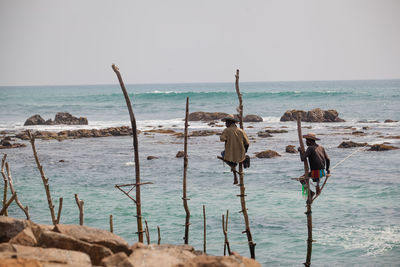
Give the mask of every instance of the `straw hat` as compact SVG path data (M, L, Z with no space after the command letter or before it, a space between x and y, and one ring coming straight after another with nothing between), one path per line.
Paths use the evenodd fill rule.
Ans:
M229 115L221 119L223 121L228 121L226 120L234 122L239 122L239 119L234 116L235 115L230 114Z
M309 133L305 135L303 135L303 138L314 140L319 140L321 139L317 138L315 133Z

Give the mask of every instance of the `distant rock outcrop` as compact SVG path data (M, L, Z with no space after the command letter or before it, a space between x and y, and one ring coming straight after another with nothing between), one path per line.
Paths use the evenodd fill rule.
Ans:
M70 114L71 113L63 112L58 112L55 117L54 122L50 119L46 121L39 115L37 114L32 116L25 121L24 126L37 125L57 125L61 124L72 125L88 125L88 121L86 117L75 117Z
M397 147L385 144L375 144L373 145L372 145L370 149L367 151L384 151L393 150L400 149Z
M319 108L317 108L307 112L302 110L290 110L286 111L280 119L280 121L296 121L297 119L297 114L301 112L301 120L305 122L344 122L344 120L338 117L338 112L335 110L323 110Z
M205 121L207 122L220 120L229 115L229 114L221 112L204 112L200 111L198 112L194 112L189 114L188 120L191 121ZM244 115L243 122L261 122L264 120L260 116L252 114L249 114L245 116ZM237 118L237 115L234 116Z

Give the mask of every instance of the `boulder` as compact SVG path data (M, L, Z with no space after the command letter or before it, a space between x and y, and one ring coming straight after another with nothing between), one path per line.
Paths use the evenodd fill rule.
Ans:
M12 258L9 258L5 259L1 259L0 266L1 267L43 267L43 266L40 261L33 259L28 259Z
M293 153L298 153L298 152L295 146L293 145L290 145L286 146L286 150L285 148L286 153L291 153L295 154Z
M36 246L37 244L37 240L31 228L32 227L27 227L24 229L11 239L10 239L9 243L12 244L27 246Z
M262 267L256 260L247 258L240 256L238 253L234 252L229 256L221 256L201 255L196 257L188 261L183 264L178 264L177 267L192 267L213 266L236 267Z
M86 117L80 117L78 118L73 116L69 113L65 112L58 112L55 117L54 124L58 124L77 125L88 125L88 121Z
M148 160L158 159L158 157L154 156L148 156L147 159Z
M370 151L382 151L393 150L400 149L397 147L385 144L375 144L373 145L372 145L370 149L367 150Z
M200 112L194 112L189 114L188 120L191 121L211 121L220 120L228 115L227 113L219 112L204 112L198 111Z
M0 216L0 243L5 242L7 242L11 239L16 236L29 225L28 221L20 219L16 219L11 217L4 216Z
M147 245L141 244L140 246L134 245L132 247L133 252L129 257L129 261L136 267L157 266L161 267L178 266L181 264L180 266L186 266L185 263L196 256L193 247L186 245Z
M103 259L102 260L101 265L105 267L134 267L135 265L131 262L130 261L127 255L123 252L119 252Z
M344 141L337 147L340 148L347 148L362 147L368 145L367 143L358 143L351 141Z
M281 155L275 151L271 150L265 150L267 151L258 152L256 153L256 157L259 158L269 158L280 157Z
M384 123L388 123L399 122L396 120L386 119L384 122Z
M344 122L344 120L338 117L338 112L335 110L323 110L319 108L317 108L307 112L302 110L290 110L286 111L280 119L280 121L296 121L297 119L297 114L300 113L301 115L301 121L308 122Z
M47 248L33 247L17 245L13 245L5 243L0 245L0 267L6 260L10 263L9 259L23 259L29 262L39 262L41 265L14 265L17 266L62 266L64 265L84 267L85 266L92 266L89 256L84 253L80 252L53 248ZM4 265L7 266L14 266L12 265Z
M111 250L101 245L93 244L77 239L67 235L56 232L50 231L42 231L38 239L38 246L42 247L63 249L66 250L70 250L82 252L88 254L90 258L93 265L100 265L102 259L109 256L113 254Z
M45 125L46 123L46 122L40 115L36 114L37 115L34 115L30 117L25 121L24 126L37 125Z
M243 119L243 122L263 122L263 118L257 115L252 114L248 114L250 115L246 115Z
M53 230L57 232L74 238L83 241L93 244L97 244L109 248L113 253L124 252L129 255L130 253L129 245L123 238L108 231L81 225L75 225L57 224Z
M259 131L257 134L257 136L263 138L272 137L272 136L269 132L263 131Z

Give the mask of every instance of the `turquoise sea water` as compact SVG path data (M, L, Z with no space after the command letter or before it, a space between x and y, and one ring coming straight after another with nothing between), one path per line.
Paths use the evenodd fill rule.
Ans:
M392 137L400 135L400 122L384 123L385 119L400 120L400 80L376 81L270 82L240 83L244 104L244 114L256 114L265 118L263 123L245 123L245 129L251 139L249 155L268 149L276 150L282 156L274 159L252 159L251 168L246 170L245 179L250 225L256 247L256 258L264 266L301 266L305 259L307 232L304 200L301 195L301 185L290 179L303 173L299 155L284 153L286 145L298 145L296 122L279 122L280 117L287 109L336 109L345 123L303 123L303 132L312 131L321 136L321 142L331 157L332 167L358 149L341 149L336 147L344 140L374 144L388 142L400 148L400 140ZM313 237L316 241L313 245L312 264L316 266L394 266L400 263L400 150L373 152L361 150L334 169L322 194L313 204ZM57 208L59 196L64 198L61 223L79 223L79 212L74 199L75 192L85 203L85 225L109 230L109 214L114 216L114 230L131 244L137 241L134 203L113 186L134 182L132 137L107 137L61 141L37 141L37 150L45 172L50 181L50 189ZM207 223L207 253L222 256L224 241L220 217L229 209L229 223L228 236L232 249L245 256L249 255L242 214L240 213L239 188L232 185L232 173L216 157L224 147L217 135L189 138L188 198L191 217L189 243L199 250L203 248L203 223L202 206L206 205ZM34 114L39 114L45 119L53 118L56 112L64 111L76 116L86 116L89 121L89 126L35 126L28 129L60 131L64 129L97 128L130 125L129 116L121 90L118 85L0 87L0 130L10 135L25 129L24 120ZM141 133L139 137L141 180L154 183L142 187L142 212L149 225L152 243L157 241L157 225L161 230L162 243L183 244L185 213L181 200L182 194L183 159L174 157L178 150L183 150L183 140L170 135ZM234 113L238 104L234 83L127 85L139 129L165 128L183 132L186 96L190 97L190 111L216 111ZM0 156L7 152L15 187L23 204L28 206L34 222L52 224L40 175L35 164L30 146L26 141L19 141L29 145L25 148L0 150ZM270 138L259 138L256 133L266 127L287 129L289 133L275 134ZM200 122L191 122L188 130L210 129L222 131L221 127L212 127ZM23 212L14 203L9 210L9 216L24 218ZM352 131L364 131L366 136L354 136ZM155 160L145 160L150 155L160 157Z

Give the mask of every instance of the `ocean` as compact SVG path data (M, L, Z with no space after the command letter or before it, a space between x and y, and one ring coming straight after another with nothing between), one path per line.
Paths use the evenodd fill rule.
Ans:
M245 129L251 141L248 153L251 157L251 167L245 171L246 200L253 239L256 244L256 259L264 266L302 266L306 256L307 223L305 213L305 201L302 196L300 183L291 179L302 175L303 167L298 155L284 152L287 145L298 145L296 122L280 122L280 118L286 110L335 109L346 122L334 123L302 123L303 133L312 132L317 134L331 159L332 174L320 196L312 205L313 237L312 266L400 266L400 150L376 152L358 148L337 148L342 141L366 142L370 144L389 143L400 148L400 80L363 81L257 82L240 82L245 114L257 114L265 121L258 123L245 123ZM35 140L40 161L49 180L50 190L57 210L60 196L64 198L61 224L79 224L79 210L75 202L74 193L84 202L84 225L109 230L109 216L113 214L114 232L132 244L137 241L135 204L114 186L135 182L132 136L112 137L53 140ZM110 85L42 86L26 86L0 87L0 133L12 136L25 129L57 131L68 129L98 129L131 124L124 97L118 84ZM191 217L189 243L199 250L203 249L203 205L205 205L207 225L207 254L223 255L224 237L220 217L229 210L228 237L232 250L250 258L243 217L240 211L239 187L232 185L233 178L229 168L216 158L224 148L217 135L188 138L188 151L187 195ZM141 180L152 184L142 186L142 213L149 226L151 243L157 242L157 225L161 231L161 243L183 244L185 216L182 200L183 159L174 157L183 147L183 139L167 134L141 132L139 136L139 147ZM201 111L235 113L238 103L234 82L230 83L154 84L127 84L139 131L164 128L183 133L186 97L190 100L190 112ZM16 139L16 143L26 143L27 147L0 150L1 158L6 153L20 202L28 206L33 222L51 225L51 219L41 178L29 142ZM68 112L77 117L87 117L89 126L23 126L26 118L38 113L46 120L54 117L57 112ZM201 122L190 122L189 131L210 129L222 132L222 128ZM254 153L268 149L278 152L280 157L268 159L255 158ZM268 129L286 129L288 133L278 133L268 138L259 138L256 132ZM24 213L13 203L9 209L9 217L25 218ZM363 131L361 135L351 134L356 131ZM146 160L149 155L159 159ZM385 124L387 118L394 121ZM351 153L355 154L342 162Z

